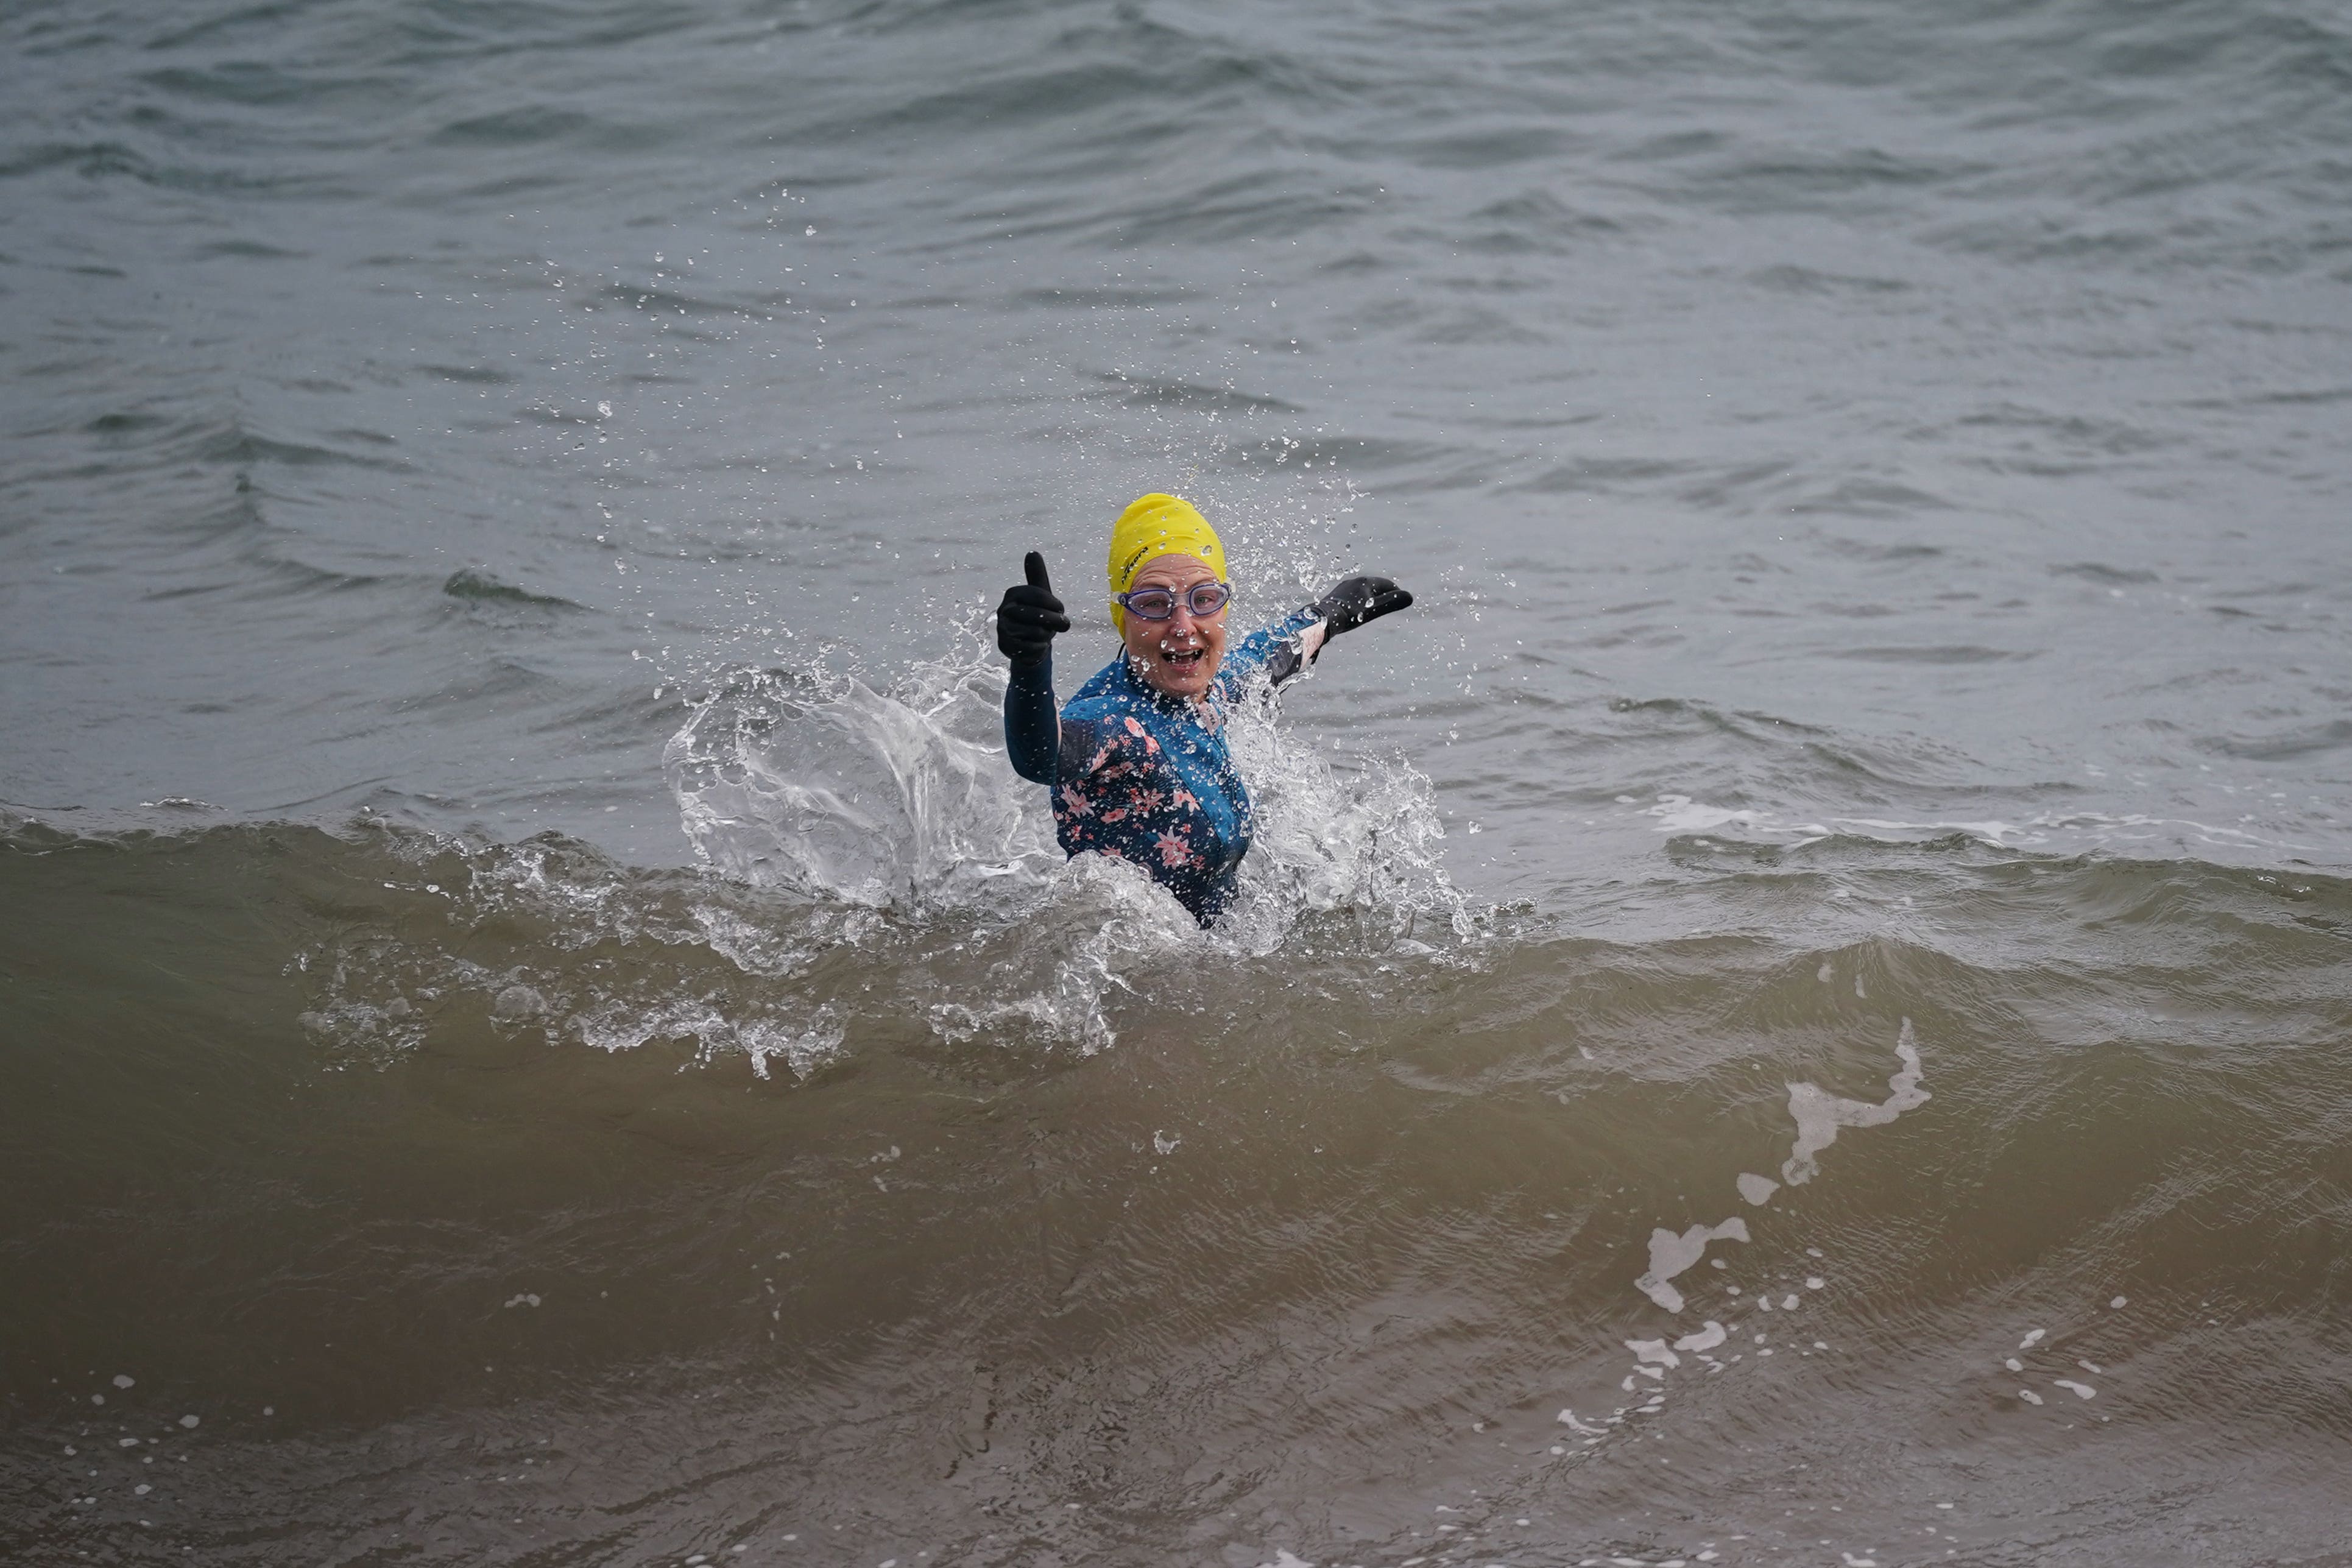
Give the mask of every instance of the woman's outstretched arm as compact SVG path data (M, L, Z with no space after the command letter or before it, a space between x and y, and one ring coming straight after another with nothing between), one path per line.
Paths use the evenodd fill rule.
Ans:
M1312 665L1328 638L1413 604L1412 594L1386 577L1360 575L1344 579L1314 601L1282 620L1250 636L1227 657L1236 683L1246 680L1262 665L1270 686L1277 687Z

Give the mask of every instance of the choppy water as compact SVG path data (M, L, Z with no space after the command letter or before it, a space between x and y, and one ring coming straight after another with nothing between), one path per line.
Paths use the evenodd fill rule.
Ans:
M2352 1563L2352 24L2322 4L1167 5L189 4L11 6L0 36L0 1559L228 1563ZM986 610L1030 547L1086 584L1116 508L1147 488L1191 494L1222 523L1252 621L1359 565L1412 586L1416 608L1347 639L1237 746L1265 817L1236 917L1211 936L1122 872L1066 864L997 751ZM1063 668L1109 654L1108 621L1084 605Z

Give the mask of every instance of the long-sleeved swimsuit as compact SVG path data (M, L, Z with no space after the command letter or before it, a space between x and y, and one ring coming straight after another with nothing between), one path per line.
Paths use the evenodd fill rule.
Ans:
M1085 684L1055 718L1050 656L1030 668L1013 668L1003 705L1007 747L1014 770L1024 778L1050 785L1058 842L1068 855L1091 850L1137 864L1161 883L1205 926L1229 904L1253 828L1250 797L1229 755L1224 731L1228 711L1257 680L1278 686L1306 667L1320 645L1303 637L1321 617L1307 608L1254 633L1224 656L1211 690L1197 704L1162 695L1137 675L1124 651Z

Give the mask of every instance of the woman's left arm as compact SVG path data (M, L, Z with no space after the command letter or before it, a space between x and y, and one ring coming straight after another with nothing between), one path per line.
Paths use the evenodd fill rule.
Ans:
M1237 689L1263 668L1270 685L1277 687L1312 665L1328 638L1413 604L1412 595L1387 577L1358 574L1342 580L1323 595L1281 620L1249 636L1227 656L1222 676Z

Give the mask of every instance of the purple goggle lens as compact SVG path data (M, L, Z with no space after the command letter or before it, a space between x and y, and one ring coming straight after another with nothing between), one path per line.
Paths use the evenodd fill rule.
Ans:
M1113 600L1129 613L1150 622L1172 618L1178 596L1170 589L1152 587L1113 595ZM1182 598L1192 617L1205 618L1219 613L1231 599L1231 591L1224 584L1207 582L1195 584Z

